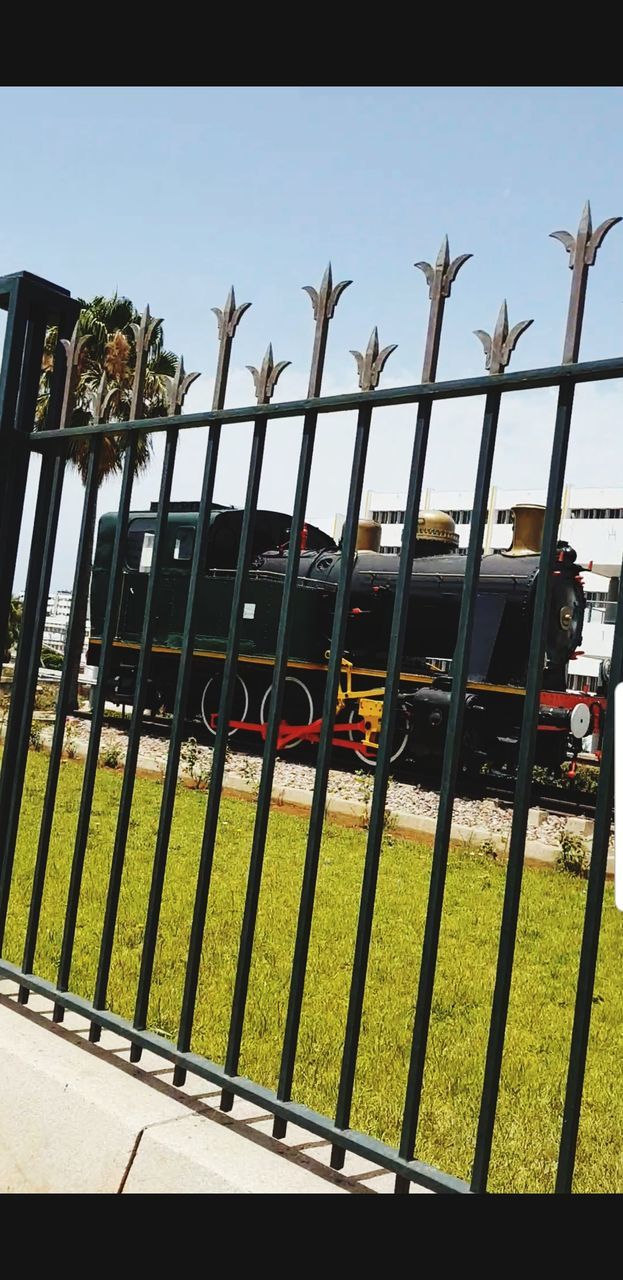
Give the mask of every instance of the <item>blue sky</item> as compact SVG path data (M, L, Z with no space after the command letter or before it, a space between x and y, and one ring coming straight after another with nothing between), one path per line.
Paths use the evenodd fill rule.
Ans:
M429 297L414 261L434 258L447 231L452 253L474 253L459 277L447 310L439 377L471 376L485 368L474 328L492 329L502 297L508 298L510 321L535 318L512 360L516 369L559 361L570 282L566 253L548 233L561 228L575 233L584 201L590 196L594 223L623 211L620 141L623 131L623 90L616 88L13 88L0 90L0 154L7 183L0 226L1 271L27 269L85 296L118 290L165 319L166 344L184 355L187 368L203 371L186 404L190 410L209 406L216 350L216 324L209 308L221 305L232 282L239 301L253 301L235 343L229 403L250 403L253 383L244 366L259 363L270 339L277 359L291 359L275 398L289 399L304 393L313 333L311 306L300 286L318 283L330 257L336 279L351 278L331 329L324 390L341 392L357 385L350 348L363 348L375 323L382 343L399 343L383 377L386 385L419 380ZM620 395L617 386L581 389L568 478L574 484L623 484ZM501 485L544 485L555 398L548 392L510 398L502 417L495 479ZM582 358L620 354L623 325L623 227L609 234L591 274ZM481 405L447 406L434 417L427 483L442 488L467 488L473 483ZM310 500L310 517L326 524L344 507L353 421L351 416L322 426ZM413 414L379 411L374 428L366 486L394 490L405 488ZM301 426L290 422L271 431L262 496L267 504L289 509ZM217 490L219 500L237 502L244 498L246 428L225 446ZM58 587L71 582L71 547L81 486L69 480L55 576ZM174 497L197 496L204 436L198 431L182 450ZM157 496L157 458L137 490L137 503ZM102 491L102 510L115 505L115 487Z

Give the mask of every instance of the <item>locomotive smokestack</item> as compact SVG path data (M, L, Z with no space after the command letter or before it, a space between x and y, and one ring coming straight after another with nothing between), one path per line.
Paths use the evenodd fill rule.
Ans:
M381 544L381 525L373 520L363 519L358 522L358 528L356 546L357 551L362 551L364 550L378 552Z
M502 554L515 557L540 554L542 543L546 506L531 504L518 504L511 508L511 513L513 521L513 535L510 548Z

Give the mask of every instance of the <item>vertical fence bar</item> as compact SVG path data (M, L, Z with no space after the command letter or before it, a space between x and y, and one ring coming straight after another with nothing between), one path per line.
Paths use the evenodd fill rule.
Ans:
M475 1192L486 1191L494 1129L510 994L523 871L524 854L531 789L551 590L551 578L557 538L575 388L572 384L560 387L552 449L542 547L541 551L519 747L519 755L496 975L471 1185ZM575 362L579 352L588 270L607 231L620 219L609 219L592 232L590 205L586 204L575 240L566 232L554 233L555 238L561 239L568 253L573 274L562 364Z
M613 804L614 776L614 757L615 689L623 678L623 594L620 594L617 606L608 700L594 826L581 950L563 1117L559 1157L555 1191L559 1193L571 1193L572 1187L593 1000Z
M7 299L7 320L0 377L0 544L2 551L0 562L0 643L4 644L7 629L30 455L28 446L16 429L19 424L17 413L22 367L28 371L33 384L37 386L40 368L37 352L28 354L28 310L23 288L15 278L3 283L2 297Z
M253 837L225 1065L225 1070L233 1076L237 1072L242 1038L250 969L276 758L276 750L287 673L290 640L295 610L297 577L300 560L300 548L316 435L317 413L307 413L304 419L303 432L280 615L271 695ZM318 292L310 286L305 287L311 298L316 324L308 391L309 399L320 395L329 324L341 295L351 282L343 281L333 287L331 268L329 263ZM233 1106L233 1093L224 1090L220 1109L227 1111Z
M305 860L277 1096L281 1100L290 1100L296 1056L323 825L337 695L348 617L350 587L355 556L359 515L372 417L372 404L364 404L358 411L347 511L342 537L340 576L335 606L312 803ZM362 390L375 390L386 361L396 348L394 344L379 351L377 328L372 332L365 354L354 352L359 374L359 384ZM277 1137L284 1137L286 1121L276 1116L272 1132Z
M31 726L50 582L53 564L65 468L65 459L62 451L57 455L51 453L43 458L40 473L18 650L13 679L11 702L0 777L0 948L3 942L27 761ZM33 361L28 380L20 390L20 415L29 425L34 417L40 372L46 329L46 316L43 308L32 322L31 331ZM49 420L57 425L65 376L63 355L60 350L55 361L49 404ZM59 331L63 332L73 320L76 305L69 303L59 318Z
M179 427L171 427L167 432L158 503L158 509L146 599L138 667L135 679L132 716L127 745L122 786L109 879L107 898L93 1002L95 1009L105 1009L126 846L134 788L155 627L160 577L164 556L170 500L179 434ZM199 374L185 375L183 361L179 361L175 377L171 382L171 413L174 418L181 414L183 400L188 390ZM90 1042L98 1042L101 1031L100 1023L91 1022L89 1036Z
M99 483L99 467L103 437L97 436L91 445L86 478L85 491L65 649L65 657L61 676L42 813L22 964L23 972L33 972L47 867L67 715L69 710L72 676L68 655L72 653L77 628L79 624L77 604L85 585L84 579L90 570L90 563L85 560L84 552L95 517ZM29 995L28 988L21 986L19 992L19 1002L25 1005Z
M210 427L206 451L200 503L191 568L173 716L155 851L135 1007L134 1025L143 1030L146 1025L166 865L175 798L184 724L192 676L192 664L197 622L198 588L205 566L216 470L220 445L221 424L217 422ZM219 349L212 407L215 412L224 407L234 335L240 320L251 303L236 305L233 286L222 309L214 308L218 323ZM132 1062L140 1061L141 1047L132 1043L130 1057Z
M400 1145L400 1154L407 1159L412 1159L418 1123L445 887L448 854L457 776L461 755L466 683L468 678L473 625L501 397L501 392L488 393L486 398L468 550L456 645L452 665L452 687L446 734L428 901ZM483 331L477 331L485 348L489 373L496 374L504 371L520 335L532 322L519 322L509 333L506 306L503 302L492 341ZM398 1174L396 1185L397 1193L408 1193L409 1182Z
M397 697L410 599L409 586L416 545L419 513L432 407L432 400L418 403L415 434L389 645L382 720L371 806L348 1010L335 1121L337 1128L345 1129L349 1126L355 1077L381 848L384 826L387 789L397 711ZM450 296L451 286L461 266L472 255L463 255L450 263L448 240L445 236L434 268L428 263L417 264L425 273L429 287L430 307L422 379L423 384L435 380L446 298ZM334 1144L331 1155L331 1167L342 1169L346 1150Z
M71 657L79 641L80 611L79 603L88 587L91 567L88 549L91 545L101 476L100 471L103 437L97 434L90 445L85 479L83 507L76 559L62 673L60 681L44 798L22 964L24 972L32 972L34 965L39 927L64 740L66 722L74 689L74 672ZM63 343L67 352L67 371L61 418L63 428L69 424L73 410L79 371L80 353L90 335L80 335L77 323L70 342ZM106 392L106 375L103 375L100 385L92 400L93 417L96 425L103 421L113 392ZM21 1004L26 1004L29 997L28 987L21 986L18 997Z
M0 306L8 312L0 374L0 545L2 552L0 559L0 638L5 640L26 488L31 447L24 437L32 430L41 370L40 332L37 327L37 319L45 315L50 323L62 314L69 320L76 312L76 305L65 290L26 272L22 272L0 278Z
M113 641L116 631L121 594L123 566L128 520L138 447L137 433L131 433L130 439L126 441L120 498L110 569L110 578L101 643L98 676L93 702L91 724L71 869L57 982L60 991L66 991L69 983L83 872L90 822ZM131 421L144 417L144 389L150 341L159 321L152 318L147 306L139 326L134 326L136 338L136 364L130 412ZM61 1022L64 1015L63 1005L56 1003L53 1015L54 1021Z
M184 1052L190 1048L203 939L217 829L230 719L232 710L242 622L245 586L251 557L268 419L260 418L255 420L244 511L230 617L230 625L219 706L217 730L212 759L212 765L189 945L177 1047ZM269 403L280 375L290 362L285 360L274 364L270 344L260 370L252 368L258 404ZM173 1083L180 1084L185 1078L185 1070L176 1066Z

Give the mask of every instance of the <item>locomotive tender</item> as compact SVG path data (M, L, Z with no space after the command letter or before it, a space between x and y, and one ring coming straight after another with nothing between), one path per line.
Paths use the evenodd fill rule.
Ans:
M466 767L514 767L519 738L545 509L519 505L513 509L513 541L510 549L482 557L465 704L463 759ZM392 759L438 757L442 754L451 693L449 667L456 641L466 562L460 553L453 521L444 513L427 512L419 517ZM334 744L350 751L368 766L375 765L383 710L383 690L399 556L379 553L380 527L363 520L353 569L348 627L333 732ZM279 750L318 740L334 607L342 552L331 537L312 525L304 525ZM263 735L267 721L291 516L261 509L257 514L251 562L246 581L240 649L230 735L243 731ZM600 734L604 698L566 692L567 665L581 642L585 600L576 554L566 543L558 543L552 574L551 602L537 740L537 763L556 768L566 758L569 742L577 753L585 736ZM215 735L243 511L212 505L205 570L199 584L198 616L189 710ZM156 625L150 665L149 704L153 711L173 705L199 505L172 502L166 528L164 560L157 588ZM148 512L130 513L120 608L106 698L119 704L132 703L158 504ZM91 590L91 636L87 661L98 664L116 520L114 512L99 521Z

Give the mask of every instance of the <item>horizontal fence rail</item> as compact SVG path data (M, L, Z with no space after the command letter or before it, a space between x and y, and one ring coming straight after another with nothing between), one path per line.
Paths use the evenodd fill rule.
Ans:
M76 302L62 289L24 273L0 279L0 300L9 312L0 382L0 523L3 550L0 568L0 630L6 635L31 457L40 456L39 486L31 534L23 612L0 770L0 951L11 909L19 828L28 800L27 773L43 628L57 545L64 480L81 447L84 502L75 545L72 603L22 936L21 965L2 952L0 976L17 982L21 1004L32 991L52 998L56 1022L70 1009L89 1018L92 1042L107 1028L126 1037L134 1063L147 1048L172 1064L178 1086L189 1071L222 1088L221 1108L230 1111L236 1096L259 1104L273 1114L276 1139L293 1122L331 1144L331 1165L341 1170L350 1151L395 1174L395 1192L406 1193L413 1182L436 1192L481 1193L487 1191L508 1018L560 509L576 385L623 378L623 357L581 363L579 357L588 275L605 236L618 219L609 219L593 231L588 204L576 234L553 232L570 257L571 287L561 365L510 374L507 364L529 320L510 325L505 302L491 334L477 330L487 362L484 376L436 382L445 307L468 253L452 260L446 237L434 263L420 262L430 300L421 383L380 390L378 381L395 346L381 348L375 328L364 351L354 351L360 390L327 397L321 391L331 319L350 280L334 284L330 265L317 289L307 286L315 324L307 398L288 402L271 402L286 361L275 362L270 345L259 368L251 367L257 403L243 408L225 408L233 344L248 304L237 305L233 288L217 315L219 345L212 408L204 413L182 413L185 396L194 379L180 360L168 383L168 415L146 418L146 384L160 324L147 310L132 329L133 382L122 421L119 390L107 372L89 390L89 424L73 423L90 336ZM465 737L466 704L476 634L484 538L499 419L504 393L557 388L547 502L523 701L510 847L471 1171L460 1178L417 1158L454 809ZM408 631L409 601L430 429L435 402L483 397L479 453L451 679L439 801L418 970L411 975L413 989L399 1141L395 1148L351 1127L385 830L387 792L401 710L400 693ZM295 1100L303 1008L310 981L309 965L332 753L345 722L338 715L358 694L342 691L350 661L346 650L364 478L375 411L400 406L413 408L412 451L383 678L382 703L346 1004L333 1119ZM313 793L299 888L288 987L278 1019L283 1025L279 1069L272 1089L239 1074L244 1047L275 774L295 633L297 593L319 416L356 412L347 507L323 662L317 663L322 692L308 729L317 746ZM222 1066L193 1052L214 874L224 781L239 675L267 435L271 422L288 418L301 434L286 566L282 576L258 790ZM253 430L235 564L225 574L232 590L214 714L212 760L187 938L176 1034L169 1039L157 1031L152 1006L180 762L195 685L195 658L202 629L202 595L222 432L246 422ZM136 815L136 783L144 713L149 700L177 454L182 432L209 427L171 700L168 752L156 820L131 1021L109 1007L122 888L132 870L127 849ZM146 436L165 431L164 453L140 626L127 748L117 813L108 815L112 839L92 999L72 988L84 960L79 926L106 705L116 644L122 637L122 609L133 486ZM54 982L36 972L46 892L56 871L51 853L67 724L74 707L74 658L82 642L79 603L89 581L99 488L113 440L122 482L106 583L98 669ZM572 1190L612 812L613 700L608 705L564 1109L556 1191ZM47 334L57 332L44 428L33 430ZM618 601L612 678L622 679L623 605Z
M205 427L214 424L243 424L253 422L257 418L275 419L301 417L308 413L326 414L358 409L367 404L377 409L414 404L422 400L450 400L485 395L494 390L504 393L556 387L566 383L588 383L623 378L623 357L606 360L581 362L565 366L552 366L495 377L484 376L433 383L416 384L382 391L351 393L270 404L184 415L184 429ZM106 434L139 431L146 429L143 420L104 426L100 423L88 428L80 427L70 428L61 439L55 431L32 432L29 439L32 449L63 449L72 438L80 439L92 434ZM169 417L149 419L149 433L167 431L170 427Z

